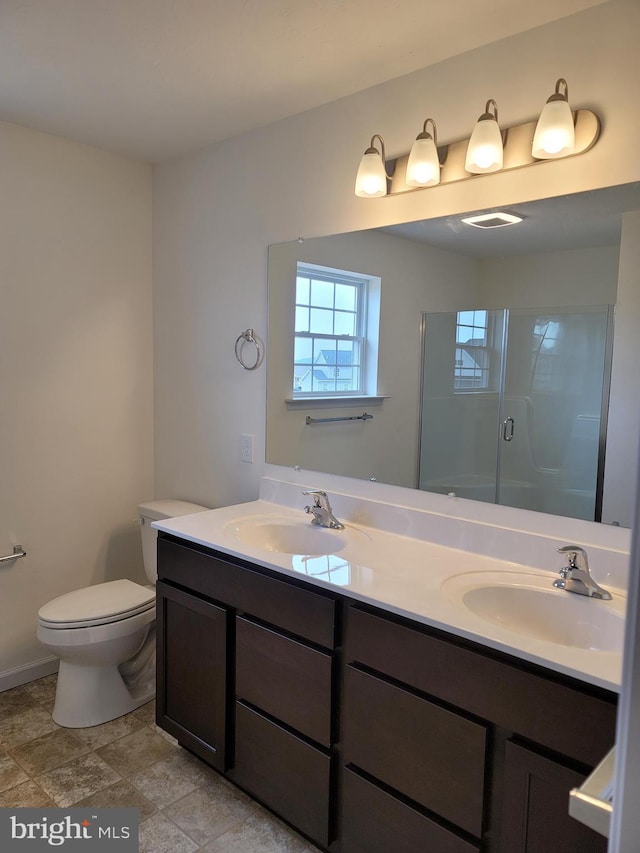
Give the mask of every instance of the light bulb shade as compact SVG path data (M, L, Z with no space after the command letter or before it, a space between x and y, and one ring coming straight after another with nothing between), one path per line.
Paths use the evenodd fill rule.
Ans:
M496 118L487 113L479 118L474 128L468 145L465 163L465 171L475 174L489 173L499 171L503 165L503 144L501 132Z
M355 196L370 198L384 196L387 194L387 177L384 163L380 152L374 148L369 148L364 154L361 160L356 177L355 188Z
M422 187L433 186L440 183L440 166L437 148L434 140L430 134L424 133L418 136L413 145L407 163L405 181L408 186Z
M552 96L545 105L537 123L532 146L532 154L535 159L551 159L566 156L574 152L575 144L575 132L573 116L569 103L565 98Z

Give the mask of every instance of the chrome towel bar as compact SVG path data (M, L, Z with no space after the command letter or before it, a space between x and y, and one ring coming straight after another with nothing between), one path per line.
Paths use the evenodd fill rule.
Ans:
M0 563L8 562L26 556L26 552L21 545L13 545L13 553L5 556L0 557Z
M307 416L305 421L306 425L344 421L356 421L358 420L365 421L373 418L374 416L365 412L361 415L355 416L347 416L327 418L318 419Z

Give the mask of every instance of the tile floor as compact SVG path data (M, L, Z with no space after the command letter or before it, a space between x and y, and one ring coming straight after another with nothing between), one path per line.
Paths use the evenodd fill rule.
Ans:
M128 715L102 725L86 729L63 729L51 719L55 689L55 676L49 676L0 694L0 806L68 807L73 806L113 807L118 806L137 807L140 815L139 850L143 853L188 853L199 851L218 853L317 853L316 848L179 746L175 740L154 725L154 703L150 703Z

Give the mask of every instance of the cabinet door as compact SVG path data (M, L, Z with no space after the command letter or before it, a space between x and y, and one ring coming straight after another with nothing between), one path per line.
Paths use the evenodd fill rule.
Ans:
M584 782L584 776L574 770L508 741L506 748L501 853L549 853L554 850L560 853L607 853L607 840L569 816L569 791Z
M225 770L225 741L227 662L226 658L227 636L227 614L224 609L158 581L157 586L157 724L177 738L179 742L217 769Z

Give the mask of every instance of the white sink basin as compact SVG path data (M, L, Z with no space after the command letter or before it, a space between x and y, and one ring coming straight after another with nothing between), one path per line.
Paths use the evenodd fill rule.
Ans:
M231 533L240 543L271 552L310 556L335 554L346 547L348 534L344 531L321 528L304 521L262 521L254 519L246 519L229 525L224 532Z
M559 590L552 586L553 577L523 572L478 572L454 576L442 584L442 592L451 600L461 603L466 609L487 622L511 632L536 639L576 648L615 652L622 651L624 629L625 599L614 595L613 601L603 601Z

